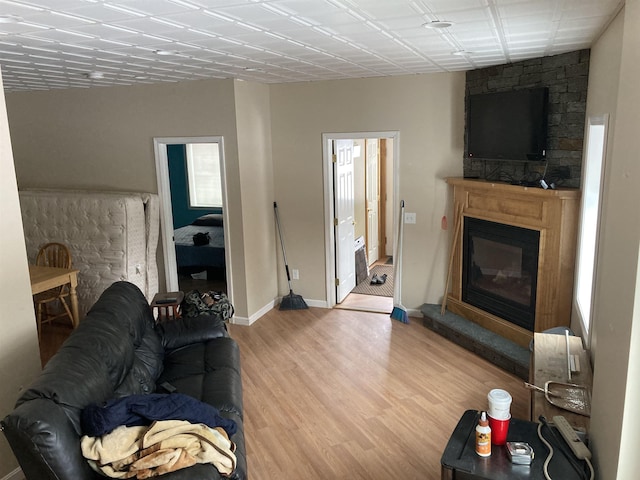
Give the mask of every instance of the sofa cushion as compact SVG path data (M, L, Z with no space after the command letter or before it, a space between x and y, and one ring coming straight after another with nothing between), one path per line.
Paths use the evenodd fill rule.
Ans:
M205 315L194 317L183 317L173 320L160 323L157 328L163 346L166 351L170 351L184 346L207 341L216 338L229 336L223 320L215 316Z
M122 336L117 324L108 324L91 320L87 320L79 325L57 353L46 365L43 371L17 401L17 406L35 399L46 398L70 410L70 418L77 424L77 411L92 403L99 403L111 397L115 389L127 376L134 358L134 350L132 344L120 340Z
M184 393L218 408L221 416L234 420L237 426L237 431L230 439L241 448L236 449L237 464L235 472L231 476L231 480L244 480L247 476L247 466L243 422L243 407L240 353L237 343L229 336L221 336L205 342L185 345L166 352L163 373L157 381L160 391L164 391L162 386L165 381L179 392ZM176 480L196 478L211 478L204 474L205 468L200 476L195 467L191 467L183 473L175 472L170 475L185 475L176 476Z
M161 375L163 367L164 350L158 334L152 326L148 326L140 343L135 349L133 362L129 372L123 381L117 388L114 393L114 397L121 397L134 394L147 394L155 391L155 380Z
M183 393L214 406L222 413L227 412L234 413L242 418L242 390L239 349L237 343L229 337L219 337L207 342L188 345L168 352L165 357L164 371L157 382L158 386L166 382L175 387L177 392Z
M119 394L124 395L146 390L155 391L155 380L161 371L164 351L149 307L143 294L135 285L127 282L117 282L107 289L92 308L89 315L79 325L46 365L43 371L17 401L17 406L29 401L40 398L50 399L64 408L79 433L79 411L90 404L102 402L114 396L114 392L119 389ZM132 370L135 361L137 367Z

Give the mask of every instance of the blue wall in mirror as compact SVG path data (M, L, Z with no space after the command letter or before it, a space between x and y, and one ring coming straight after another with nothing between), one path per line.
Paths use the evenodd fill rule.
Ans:
M203 215L210 213L222 213L222 209L218 208L214 209L192 208L189 205L187 173L186 160L186 149L184 144L167 145L167 151L169 175L171 194L172 211L174 228L175 229L191 224L194 220Z

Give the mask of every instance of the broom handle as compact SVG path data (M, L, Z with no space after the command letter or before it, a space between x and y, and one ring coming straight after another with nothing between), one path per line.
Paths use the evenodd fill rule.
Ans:
M284 242L281 231L280 226L277 203L274 200L274 209L277 227L281 245L287 278L290 290L291 290L291 282L288 264L286 258Z
M404 220L404 200L401 200L400 216L396 242L393 262L394 264L394 300L401 304L401 285L402 267L401 263Z
M527 388L538 391L543 393L547 393L547 390L536 385L525 382L524 384Z
M457 209L456 214L456 221L455 225L454 234L452 241L447 277L446 281L441 309L441 315L444 315L446 308L449 285L452 273L454 256L455 256L455 249L459 235L462 223L463 204L460 204Z

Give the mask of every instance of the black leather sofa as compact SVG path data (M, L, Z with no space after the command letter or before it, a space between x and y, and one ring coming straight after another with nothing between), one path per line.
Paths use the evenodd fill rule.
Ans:
M239 480L247 479L246 454L243 427L243 413L239 347L229 336L223 321L207 316L177 319L156 325L148 303L140 290L129 282L116 282L107 289L38 377L19 398L13 411L1 421L4 433L28 480L62 480L105 479L90 467L81 452L81 411L90 404L99 405L110 399L136 394L178 392L191 396L218 409L221 416L236 421L238 431L230 437L236 446L237 465L230 477L222 477L212 464L199 464L162 475L166 480L207 479L229 478Z

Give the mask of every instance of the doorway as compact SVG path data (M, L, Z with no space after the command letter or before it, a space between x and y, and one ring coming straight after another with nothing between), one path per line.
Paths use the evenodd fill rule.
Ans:
M180 137L154 138L154 145L160 207L162 250L167 291L183 291L198 290L203 293L210 290L225 291L232 301L229 238L227 225L226 187L223 138L219 136L207 137ZM195 241L196 234L199 240L205 238L203 242Z
M393 307L393 268L394 228L398 213L393 207L399 200L397 184L399 132L381 132L324 134L323 139L327 291L328 307L334 307L390 313ZM383 283L373 282L374 278Z

